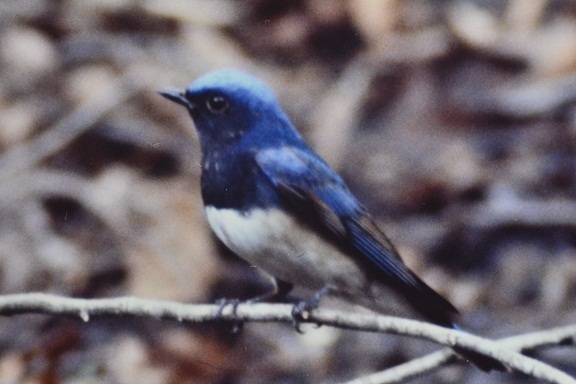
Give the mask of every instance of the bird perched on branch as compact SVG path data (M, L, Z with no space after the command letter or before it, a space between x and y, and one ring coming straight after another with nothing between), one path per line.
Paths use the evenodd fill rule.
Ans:
M161 95L185 107L191 116L198 132L202 153L201 191L209 224L218 238L233 252L271 275L276 280L277 294L286 295L295 284L317 292L310 298L295 305L295 314L315 308L324 294L334 295L381 313L407 314L415 315L441 326L453 328L457 310L405 265L394 246L380 229L367 211L352 194L339 175L305 143L279 104L270 88L252 76L239 71L226 69L213 72L200 77L184 91L161 91ZM492 358L470 351L457 349L457 352L483 370L504 369L503 365Z

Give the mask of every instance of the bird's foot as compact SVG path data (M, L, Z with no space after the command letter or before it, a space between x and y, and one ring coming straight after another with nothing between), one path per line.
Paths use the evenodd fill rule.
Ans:
M331 287L327 285L318 291L312 296L307 299L297 301L294 305L291 312L293 319L295 328L299 333L303 333L300 327L301 323L308 320L310 316L310 312L318 307L323 296L330 291Z
M229 331L232 333L236 333L240 332L243 327L244 322L236 319L230 319L232 320L222 318L224 309L229 306L232 306L232 317L236 317L237 313L237 309L238 305L242 303L239 299L230 299L222 298L224 299L219 299L215 302L219 307L215 316L218 321L221 321L230 326Z
M268 300L279 301L284 300L292 288L292 284L276 279L274 289L268 292L246 300L232 299L225 299L227 298L220 299L215 302L219 307L216 314L216 319L227 324L231 324L231 332L236 333L242 329L244 322L236 319L238 305L243 304L252 304ZM223 311L227 306L232 306L231 319L223 319Z
M301 324L304 321L308 320L310 313L313 309L317 308L318 304L311 303L310 300L299 300L293 306L291 314L293 318L293 325L297 332L302 333Z

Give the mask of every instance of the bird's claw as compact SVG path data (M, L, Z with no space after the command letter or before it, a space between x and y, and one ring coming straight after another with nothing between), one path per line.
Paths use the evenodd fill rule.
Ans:
M218 310L217 311L216 316L218 320L223 320L222 318L223 312L226 307L230 305L232 306L232 315L236 315L238 305L241 303L240 300L236 299L229 299L224 298L216 300L215 304L219 306Z
M237 314L237 309L238 305L242 303L239 299L228 299L222 298L224 299L219 299L215 302L219 307L216 314L216 319L230 325L230 333L237 333L243 328L244 322L239 320L233 319L223 319L223 312L226 307L232 305L232 310L231 314L234 319Z
M310 312L314 309L318 307L318 303L311 300L300 300L294 304L291 314L293 318L293 325L297 332L303 333L300 326L303 321L307 321L310 316Z
M325 285L311 297L305 300L300 300L295 303L292 309L292 315L294 323L294 326L297 332L303 333L300 326L303 321L308 321L310 317L310 312L318 307L322 298L332 289L329 285Z

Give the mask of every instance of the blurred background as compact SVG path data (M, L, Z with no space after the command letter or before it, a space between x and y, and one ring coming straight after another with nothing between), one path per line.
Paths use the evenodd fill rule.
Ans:
M252 72L270 85L306 140L338 170L399 248L407 264L460 309L462 326L481 335L494 338L576 323L576 2L572 0L431 0L22 0L0 2L0 289L3 294L39 291L86 298L128 295L203 303L226 297L248 298L266 289L268 282L218 244L208 230L199 193L200 153L197 137L186 111L157 95L157 89L183 88L206 71L230 66ZM288 324L248 324L238 334L221 325L194 326L140 319L79 320L35 315L0 318L0 384L9 383L220 383L335 383L365 375L437 349L429 343L406 338L322 328L299 334ZM486 374L460 363L439 370L413 383L533 383L517 374ZM535 351L531 355L576 375L576 350L567 346Z

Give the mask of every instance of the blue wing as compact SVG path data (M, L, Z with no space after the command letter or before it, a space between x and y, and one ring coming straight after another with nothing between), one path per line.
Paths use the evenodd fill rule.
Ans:
M445 326L452 326L452 317L458 312L451 304L422 281L404 264L395 248L386 236L376 225L372 218L350 192L341 178L321 159L310 151L293 147L282 147L260 151L256 156L256 162L262 171L278 190L282 201L287 209L297 216L302 218L316 230L346 250L352 257L356 257L375 278L395 289L418 311L431 320Z

